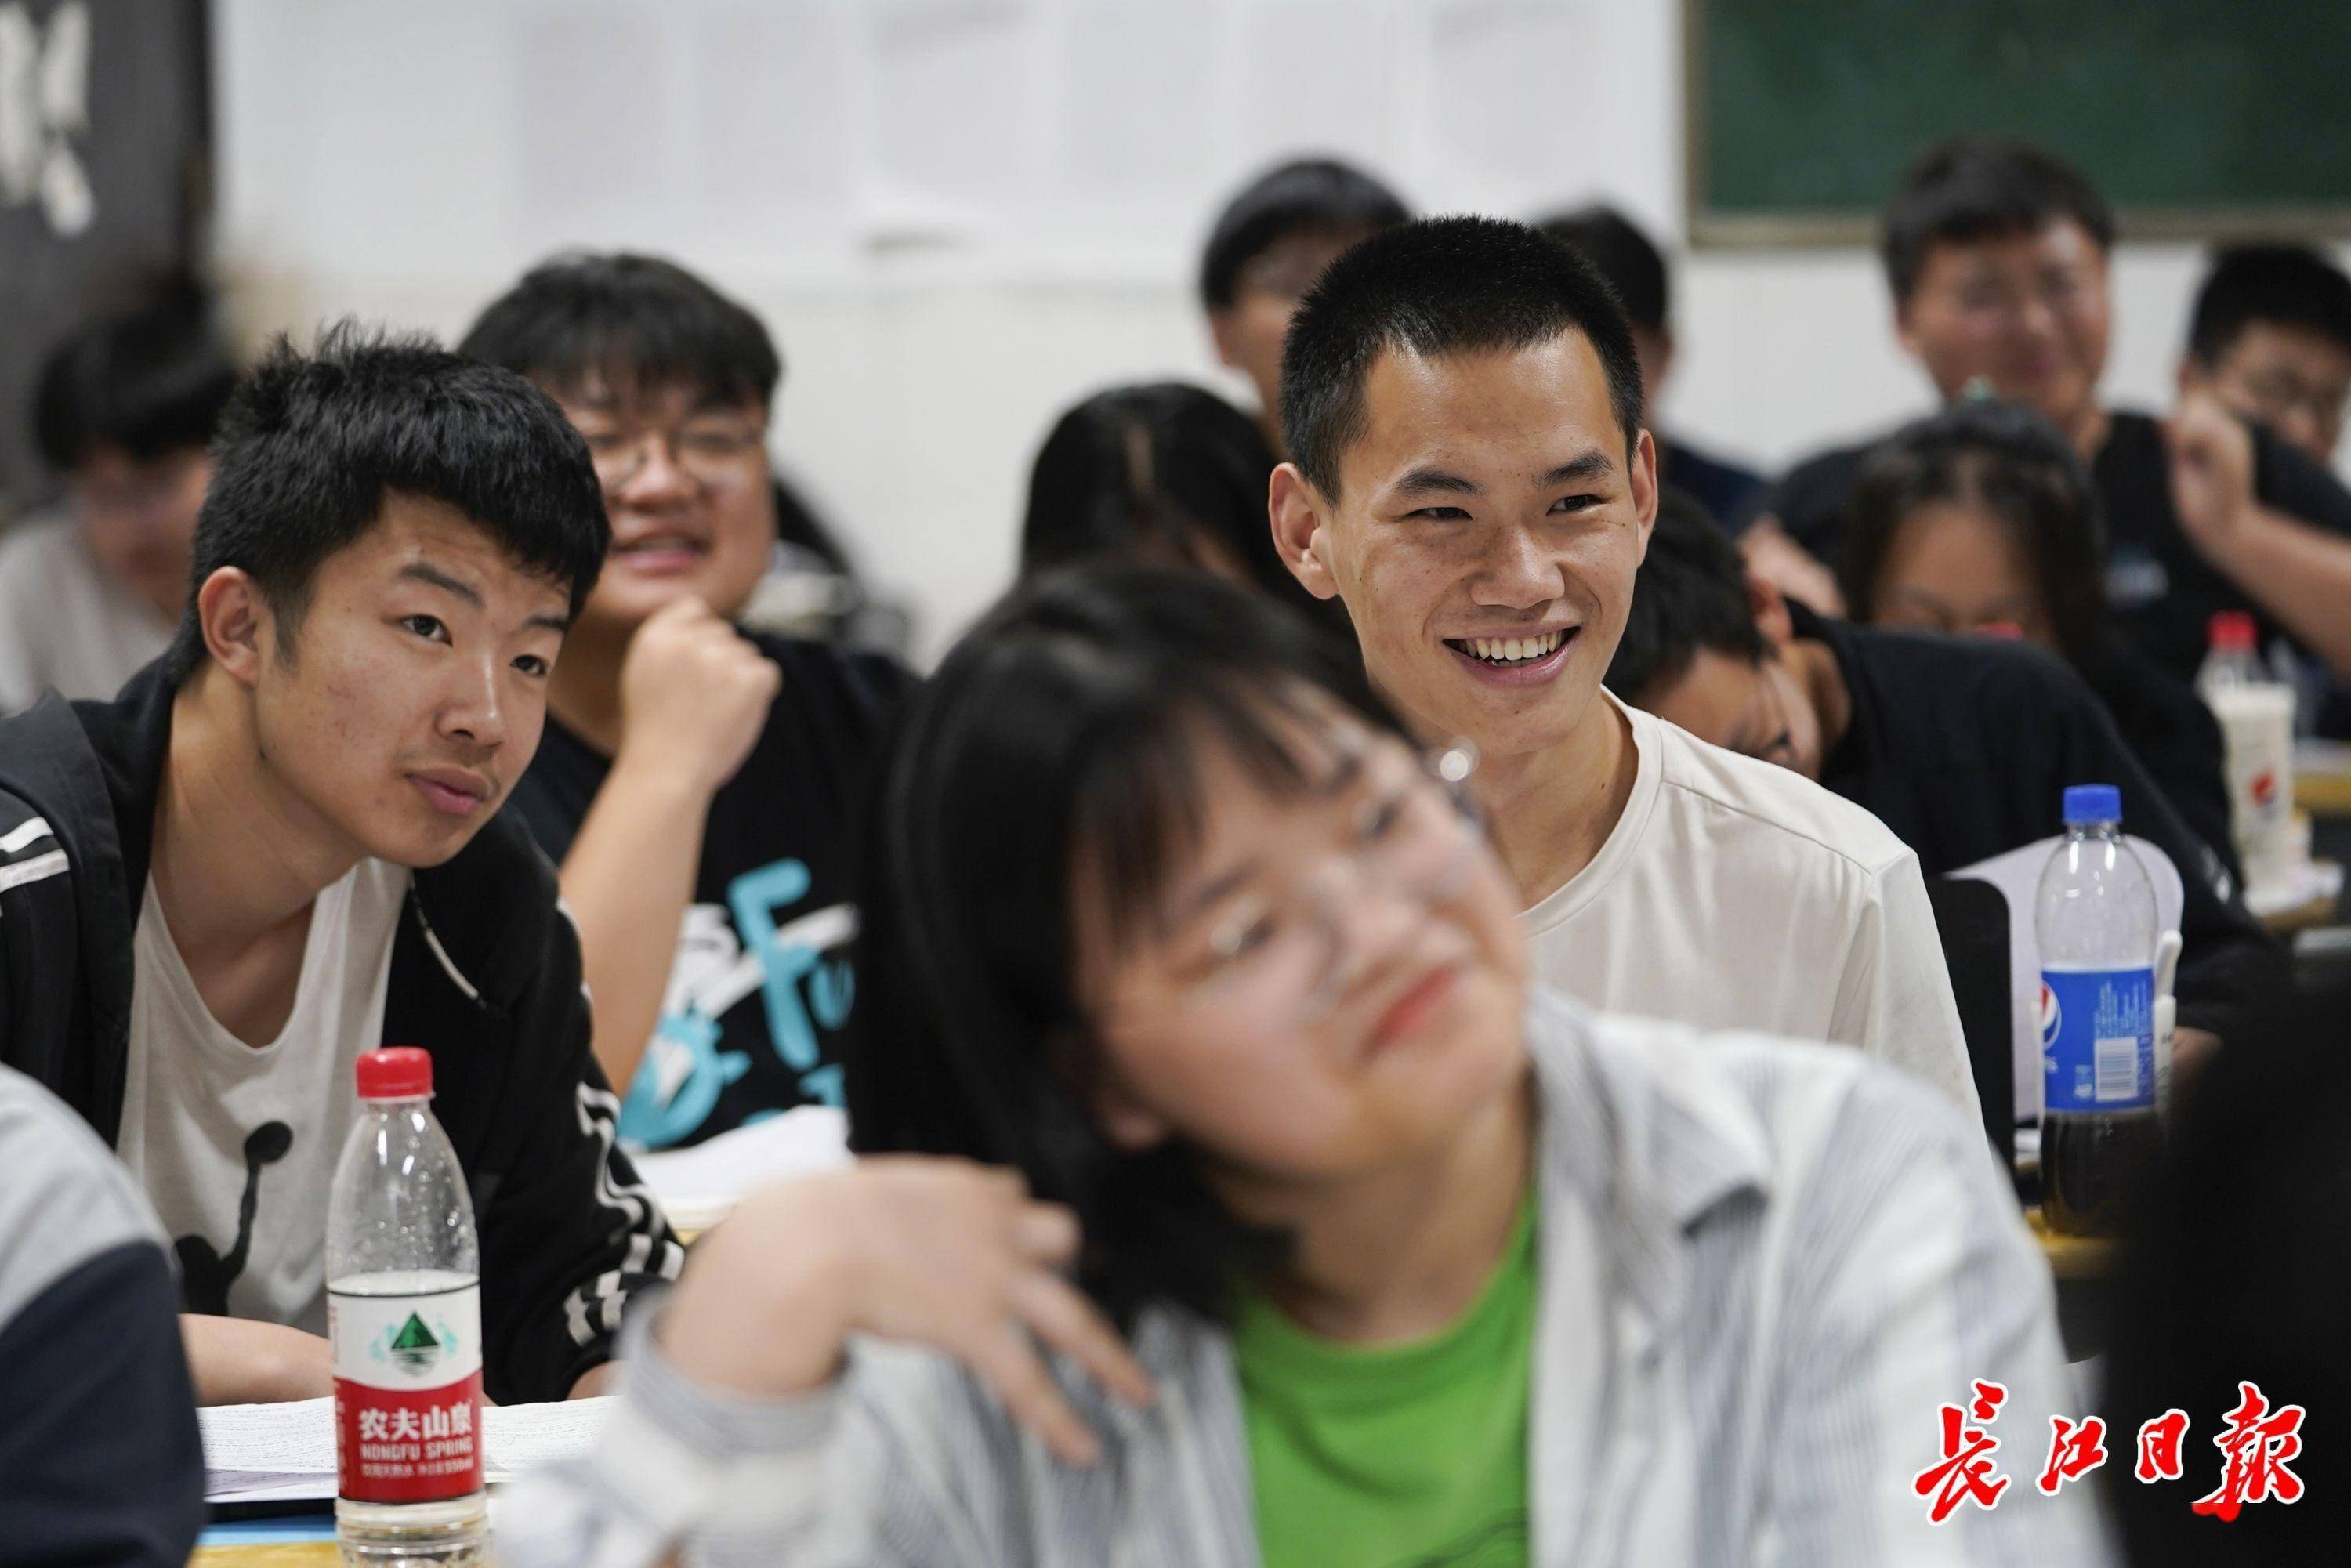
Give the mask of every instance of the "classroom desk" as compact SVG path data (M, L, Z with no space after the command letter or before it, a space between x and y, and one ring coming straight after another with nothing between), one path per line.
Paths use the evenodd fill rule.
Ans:
M2273 911L2259 916L2262 925L2274 937L2288 938L2302 931L2337 924L2343 894L2327 894L2295 907ZM2314 861L2316 865L2325 866L2337 863L2325 859Z
M2294 804L2316 819L2351 817L2351 744L2304 743L2295 749Z

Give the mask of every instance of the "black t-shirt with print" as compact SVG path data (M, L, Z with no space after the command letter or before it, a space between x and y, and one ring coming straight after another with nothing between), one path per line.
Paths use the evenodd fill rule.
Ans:
M2247 595L2202 557L2184 534L2172 497L2165 438L2158 420L2138 412L2113 411L2106 440L2090 466L2107 538L2107 584L2116 628L2135 649L2178 681L2192 681L2208 651L2210 618L2222 610L2254 613L2264 646L2283 632ZM1837 560L1850 492L1876 442L1864 442L1826 451L1796 465L1780 481L1760 509L1778 517L1792 537L1824 563ZM2262 504L2329 532L2351 536L2351 494L2325 469L2261 425L2253 424L2255 490Z
M714 797L705 830L701 862L655 1036L622 1099L622 1136L650 1149L693 1144L760 1116L803 1103L841 1104L839 1043L854 989L846 947L856 924L851 898L858 817L887 718L913 683L904 668L884 655L746 632L783 674L768 719L742 768ZM611 760L549 716L539 751L510 801L549 857L560 862L609 772Z

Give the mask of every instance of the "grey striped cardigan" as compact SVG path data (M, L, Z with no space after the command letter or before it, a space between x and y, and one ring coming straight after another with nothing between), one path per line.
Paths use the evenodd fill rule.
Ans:
M1531 1560L1549 1568L1687 1564L2105 1563L2110 1552L2085 1479L2050 1498L2034 1490L2054 1415L2081 1416L2060 1355L2047 1271L1978 1133L1929 1091L1851 1052L1601 1016L1538 993L1527 1030L1541 1097L1540 1313L1529 1483ZM1135 1347L1161 1386L1155 1407L1128 1412L1063 1370L1063 1381L1105 1440L1102 1462L1087 1471L1057 1465L957 1367L930 1352L862 1343L835 1387L774 1404L720 1398L685 1384L652 1354L643 1319L632 1326L625 1400L593 1458L528 1480L500 1511L500 1561L510 1568L640 1568L682 1542L689 1562L731 1564L1036 1564L1045 1568L1256 1568L1253 1501L1238 1396L1226 1338L1211 1326L1164 1312L1140 1325ZM1992 1427L2011 1484L1991 1511L1969 1505L1937 1527L1911 1480L1940 1458L1938 1406L1964 1401L1975 1378L2004 1383L2010 1397Z

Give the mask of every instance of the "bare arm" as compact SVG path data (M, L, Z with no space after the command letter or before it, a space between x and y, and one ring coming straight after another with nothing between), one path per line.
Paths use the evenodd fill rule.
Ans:
M622 672L622 733L616 759L561 867L561 888L580 931L584 977L595 1003L592 1050L613 1089L625 1096L658 1021L684 917L693 894L711 800L741 766L756 742L781 679L777 666L697 600L686 598L656 612L635 633Z
M331 1354L328 1340L285 1325L213 1315L182 1314L179 1321L198 1406L293 1401L328 1396L334 1390Z
M650 758L636 761L625 749L597 795L559 873L562 892L579 929L584 978L594 1001L592 1051L615 1091L625 1095L656 1026L684 917L693 894L711 796L682 773Z

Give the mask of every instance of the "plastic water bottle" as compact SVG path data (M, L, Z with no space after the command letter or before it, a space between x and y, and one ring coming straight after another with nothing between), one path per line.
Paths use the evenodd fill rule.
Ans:
M2296 706L2294 688L2273 678L2258 657L2256 622L2249 613L2224 611L2210 618L2210 651L2197 677L2197 689L2217 719L2224 741L2224 769L2230 795L2232 838L2250 892L2263 893L2293 883L2305 852L2297 840L2293 817L2293 748Z
M422 1049L396 1048L363 1054L356 1069L361 1111L339 1159L332 1184L327 1240L328 1282L339 1467L337 1535L344 1563L375 1568L410 1568L483 1563L486 1524L480 1436L482 1354L478 1243L470 1197L455 1151L431 1111L432 1060Z
M2113 1230L2129 1187L2158 1141L2154 967L2158 922L2152 883L2137 855L2120 836L2121 800L2116 786L2092 784L2068 788L2062 798L2066 836L2045 867L2037 890L2036 929L2042 966L2041 1013L2045 1100L2041 1152L2044 1217L2053 1229L2070 1234Z

